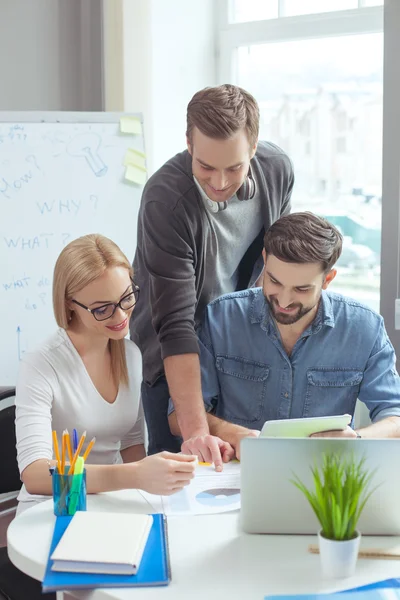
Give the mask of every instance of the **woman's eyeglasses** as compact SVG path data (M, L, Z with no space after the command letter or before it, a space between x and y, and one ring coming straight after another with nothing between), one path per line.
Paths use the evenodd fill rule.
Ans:
M133 307L136 303L138 301L140 289L136 284L133 284L133 289L130 293L125 296L117 303L109 303L92 309L73 299L72 298L72 302L76 304L91 313L97 321L103 321L108 319L112 317L119 306L120 310L126 311Z

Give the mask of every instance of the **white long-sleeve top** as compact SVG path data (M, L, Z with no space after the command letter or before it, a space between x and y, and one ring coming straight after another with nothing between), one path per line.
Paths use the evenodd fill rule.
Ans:
M87 460L88 464L114 464L122 462L120 451L131 446L144 443L144 417L140 397L140 386L142 378L142 364L140 351L132 341L125 340L126 356L129 379L129 386L120 386L116 400L112 403L107 402L96 389L80 356L65 331L61 328L34 352L24 354L20 364L16 392L16 432L18 465L21 474L29 464L39 459L53 460L52 429L57 431L61 453L61 436L64 429L68 429L72 439L72 429L76 428L79 436L86 430L86 444L95 436L96 442ZM23 485L18 497L19 503L18 512L47 497L30 495Z

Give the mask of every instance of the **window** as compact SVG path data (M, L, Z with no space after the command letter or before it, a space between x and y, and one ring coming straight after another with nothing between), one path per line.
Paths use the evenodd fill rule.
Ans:
M383 15L382 2L369 0L233 0L225 3L226 14L221 13L220 41L220 79L240 85L253 94L259 102L261 115L260 137L278 144L290 155L295 167L296 183L292 201L293 210L311 210L326 217L340 229L344 237L343 253L338 263L338 275L331 288L359 299L379 311L382 162Z
M234 0L230 4L230 8L229 21L234 23L239 22L254 21L277 18L278 16L278 2L274 1L246 0Z
M232 0L229 3L229 11L228 18L230 23L239 23L253 21L257 21L282 17L295 16L309 14L318 14L328 12L334 12L353 9L360 9L368 7L383 5L383 0Z
M346 137L338 137L336 141L336 153L339 154L345 154L346 152Z

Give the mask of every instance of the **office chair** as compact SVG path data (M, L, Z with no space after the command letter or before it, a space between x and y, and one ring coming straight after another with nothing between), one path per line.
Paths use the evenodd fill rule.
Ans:
M12 401L15 396L15 387L0 387L0 494L8 494L6 499L0 499L0 529L5 530L9 523L15 515L17 503L16 498L18 494L21 484L17 461L15 429L15 407ZM8 557L7 548L4 541L4 546L0 548L0 600L39 600L45 598L49 600L56 600L56 594L42 594L40 583L21 572L13 565Z

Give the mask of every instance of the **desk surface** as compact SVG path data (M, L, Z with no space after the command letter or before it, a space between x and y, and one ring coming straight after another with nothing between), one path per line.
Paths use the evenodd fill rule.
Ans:
M346 580L324 580L321 575L318 556L307 553L308 544L317 540L312 536L282 536L248 535L240 532L237 512L216 515L168 518L169 542L171 559L172 581L168 587L154 588L108 589L70 593L70 597L91 600L177 600L198 599L261 600L268 594L327 592L348 588L400 575L400 560L359 559L355 576ZM27 510L12 522L8 531L8 550L10 558L17 568L36 579L43 579L55 518L52 512L52 501L48 500ZM88 496L88 509L124 512L151 512L149 505L138 492L130 490ZM363 538L362 546L386 547L400 543L399 538Z

